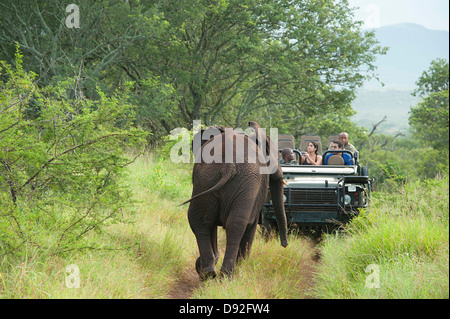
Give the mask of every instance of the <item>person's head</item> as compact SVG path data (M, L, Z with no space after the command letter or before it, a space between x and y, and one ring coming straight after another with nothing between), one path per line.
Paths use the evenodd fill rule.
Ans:
M345 132L343 132L339 134L339 139L343 145L344 146L348 144L348 134Z
M308 143L307 150L309 152L314 152L317 156L318 150L318 146L317 142L313 141L311 141Z
M285 161L285 162L289 162L293 160L295 160L295 156L292 149L290 148L284 148L282 151L282 156Z
M340 140L336 140L331 143L330 149L333 150L341 150L343 149L343 145L341 141Z

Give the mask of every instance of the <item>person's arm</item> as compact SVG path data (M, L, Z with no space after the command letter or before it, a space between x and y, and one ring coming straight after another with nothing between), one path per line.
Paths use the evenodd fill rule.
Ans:
M299 159L300 163L299 161L300 166L301 164L302 166L305 160L305 155L301 155Z
M321 155L317 155L317 158L316 165L322 165L322 156Z
M316 161L315 161L310 157L308 153L306 153L305 156L305 158L307 158L309 163L312 165L322 165L318 162L320 162L321 162L321 157L322 156L318 155L316 155ZM319 160L319 156L320 156L320 161Z

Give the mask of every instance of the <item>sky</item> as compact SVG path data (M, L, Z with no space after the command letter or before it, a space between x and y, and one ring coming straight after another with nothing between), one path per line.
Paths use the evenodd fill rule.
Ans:
M348 0L351 6L361 8L355 11L355 16L356 20L361 20L365 22L365 28L375 28L400 23L415 23L423 26L429 29L438 30L444 30L449 31L449 0Z

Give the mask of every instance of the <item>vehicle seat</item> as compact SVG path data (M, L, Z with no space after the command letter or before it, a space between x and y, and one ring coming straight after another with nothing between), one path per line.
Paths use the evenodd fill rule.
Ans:
M288 148L295 149L295 139L293 135L287 134L279 134L278 137L278 147L279 149Z
M333 155L329 157L327 163L329 165L344 165L344 159L339 155Z
M339 135L330 135L327 139L326 146L326 150L329 150L332 142L338 140L339 140Z
M300 141L299 149L301 152L305 152L307 151L307 147L310 141L313 141L317 143L318 145L318 154L322 154L322 145L320 136L316 135L303 135L301 138L301 143Z

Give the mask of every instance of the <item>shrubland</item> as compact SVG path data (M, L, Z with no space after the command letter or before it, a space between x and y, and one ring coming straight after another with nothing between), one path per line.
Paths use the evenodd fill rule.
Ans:
M379 191L372 194L371 206L352 222L343 232L325 235L319 243L309 238L290 235L288 248L282 248L277 238L265 239L257 233L250 257L239 264L233 278L200 283L193 267L198 254L195 238L187 222L187 206L178 206L191 195L191 164L176 164L153 155L140 156L128 168L128 175L123 180L123 185L129 187L134 209L122 212L129 222L106 226L101 233L87 234L88 240L95 240L97 247L79 249L55 255L40 247L27 243L21 256L2 256L0 289L2 297L11 298L168 298L178 295L183 287L176 284L183 277L190 285L189 297L193 298L220 299L237 298L241 299L314 298L448 298L448 178L435 179L398 185L388 191ZM80 272L80 289L68 288L66 281L70 274L65 269L72 264L78 265ZM225 245L225 232L219 228L219 252L223 256ZM166 196L176 188L176 195ZM378 282L379 288L369 286Z

